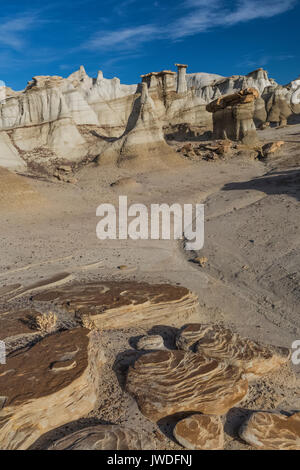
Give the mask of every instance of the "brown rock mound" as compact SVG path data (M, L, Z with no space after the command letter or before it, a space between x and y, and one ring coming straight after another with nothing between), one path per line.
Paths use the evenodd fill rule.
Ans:
M143 432L139 432L116 425L99 425L97 426L85 428L63 438L53 444L48 450L151 450L155 449L155 444L150 434Z
M181 331L177 338L177 347L186 351L191 349L196 352L218 360L225 360L243 369L248 376L259 376L267 373L274 369L278 368L289 360L290 356L290 349L279 347L262 345L247 338L243 338L226 328L216 325L212 325L190 324Z
M222 450L224 446L224 433L222 421L219 416L197 415L193 415L178 422L174 429L174 436L179 443L185 448L193 450Z
M61 306L73 314L77 318L82 320L87 318L93 322L98 329L125 328L139 324L155 324L156 322L184 320L194 312L198 305L198 300L196 295L185 288L164 284L151 285L146 283L109 281L98 283L90 283L83 285L75 284L54 290L50 290L35 296L33 300L44 301L54 300Z
M0 412L0 448L5 450L18 449L26 449L42 435L50 430L82 417L89 413L93 408L96 402L97 382L96 378L99 374L99 368L101 361L93 349L94 343L97 339L97 334L93 333L89 338L87 329L77 328L48 336L30 348L23 349L10 354L5 365L0 365L0 395L4 400L4 406Z
M289 417L277 413L257 412L252 415L247 423L243 425L239 433L241 438L249 444L259 449L266 450L300 450L300 412L298 412Z
M208 414L221 415L225 413L233 406L244 398L248 390L248 382L243 378L239 368L189 352L177 351L158 351L141 356L129 370L127 378L126 388L136 399L141 412L152 421L157 421L164 417L181 412L200 412Z

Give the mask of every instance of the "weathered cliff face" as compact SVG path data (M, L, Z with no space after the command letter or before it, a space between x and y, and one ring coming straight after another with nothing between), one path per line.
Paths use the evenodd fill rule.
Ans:
M260 93L254 88L246 88L237 93L232 94L216 99L207 105L207 111L213 113L213 135L215 139L228 139L236 141L241 141L248 144L255 142L257 138L255 125L253 120L254 114L254 104Z
M248 88L257 89L258 96L254 103L248 107L256 126L260 126L267 121L284 125L292 115L300 112L300 78L283 87L278 85L273 79L269 79L266 71L259 69L244 76L235 76L224 78L219 75L202 73L186 74L187 65L177 64L178 73L168 70L142 75L142 82L138 85L123 85L118 78L105 79L99 70L97 78L90 78L82 67L67 78L56 76L35 76L23 92L16 92L8 88L1 87L0 106L0 165L19 171L25 171L27 163L32 168L49 166L47 171L51 173L57 164L66 161L75 164L98 157L98 161L122 164L128 164L142 153L144 162L161 158L161 151L170 156L171 150L165 143L164 136L165 129L178 125L195 126L209 129L213 127L212 114L205 109L207 104L221 97Z

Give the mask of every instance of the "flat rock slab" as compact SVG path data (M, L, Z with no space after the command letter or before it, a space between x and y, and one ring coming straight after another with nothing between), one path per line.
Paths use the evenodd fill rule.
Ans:
M85 428L71 434L59 440L50 446L49 450L151 450L155 449L155 444L151 434L126 428L116 425L100 425L96 426Z
M156 350L165 349L163 337L159 335L147 335L140 338L137 343L137 349L140 350Z
M134 366L129 368L126 386L127 391L134 396L142 413L153 422L157 421L165 417L181 412L200 412L205 414L222 415L245 397L248 390L248 382L242 375L241 370L237 367L190 352L178 351L156 351L142 356L135 362Z
M166 321L170 322L178 320L184 321L193 313L198 306L198 297L186 288L164 284L153 285L131 281L125 282L109 281L99 283L75 284L35 295L34 300L39 301L54 301L71 313L78 319L87 318L93 322L97 328L106 329L125 328L139 324L153 324Z
M4 312L0 312L0 340L2 340L24 334L30 334L35 333L31 326L33 321L36 316L41 315L36 310L32 309L19 309L19 310Z
M97 381L101 360L93 350L93 343L96 337L97 332L89 333L88 329L76 328L76 329L60 332L46 337L30 348L21 349L9 355L5 365L0 365L0 395L3 399L3 406L0 412L0 449L26 449L43 434L54 428L84 416L92 410L96 401Z
M173 431L175 439L184 447L191 450L222 450L224 447L224 435L223 424L219 416L214 416L195 414L184 419L178 422Z
M288 348L273 346L268 346L260 344L247 338L243 338L229 329L216 325L189 324L178 335L176 343L178 348L186 351L191 350L215 359L228 361L244 370L248 377L256 376L260 376L280 367L290 359L290 351Z
M256 412L250 418L242 427L239 432L241 438L249 444L259 449L266 450L300 450L300 411L288 417L278 413Z

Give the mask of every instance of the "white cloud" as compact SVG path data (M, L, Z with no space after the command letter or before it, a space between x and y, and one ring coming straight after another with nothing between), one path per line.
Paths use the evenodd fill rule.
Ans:
M23 48L25 44L23 33L32 29L36 24L36 18L32 15L25 15L15 18L10 18L4 19L0 25L0 44L4 45L16 50L19 50Z
M152 25L143 25L135 27L120 29L121 30L99 32L90 39L90 40L83 44L83 48L91 50L108 50L112 49L125 50L129 50L147 41L151 38L153 39L153 35L159 34L160 30L158 26Z
M91 50L119 50L126 51L135 50L142 44L146 42L160 39L177 40L211 30L217 27L219 28L232 26L257 19L266 19L283 13L293 8L296 4L298 0L237 0L234 6L229 8L228 3L223 0L185 0L180 4L180 8L174 7L179 18L166 25L158 24L147 24L135 26L109 31L102 31L97 33L88 41L83 44L83 48ZM133 0L128 0L128 4Z

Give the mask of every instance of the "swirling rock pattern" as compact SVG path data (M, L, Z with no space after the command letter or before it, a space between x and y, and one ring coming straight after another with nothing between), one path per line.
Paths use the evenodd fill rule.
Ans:
M90 334L87 329L77 328L72 330L61 332L48 336L31 347L16 351L9 355L5 365L0 365L0 397L4 398L0 415L0 449L10 450L17 449L24 450L34 443L41 435L55 428L84 416L93 410L97 396L99 368L104 362L98 349L94 351L98 333L94 332Z
M229 329L216 325L189 324L179 334L176 342L178 348L186 351L191 349L196 352L218 360L225 360L243 369L248 377L255 376L260 376L278 368L289 360L290 356L290 350L286 348L273 346L266 346L258 343L247 338L243 338Z
M222 450L224 446L224 433L222 421L219 416L212 416L196 414L184 419L178 422L173 431L175 439L185 448L193 450Z
M249 444L259 449L266 450L300 450L300 411L288 417L277 413L257 412L252 415L249 420L242 427L239 432L241 438Z
M155 449L155 444L150 434L143 432L138 432L131 429L122 427L117 425L99 425L97 426L85 428L71 434L59 440L50 446L49 450L151 450Z
M127 391L135 397L142 413L153 422L157 421L164 417L181 412L199 412L216 415L222 415L244 398L248 390L248 381L242 376L240 368L200 355L182 351L158 351L141 356L135 363L134 366L129 368L126 386Z
M123 282L108 281L99 283L75 284L35 295L34 299L40 301L54 301L74 315L78 319L88 318L99 328L104 329L125 328L139 324L153 324L164 321L172 322L189 318L190 314L194 312L198 305L198 297L186 288L164 284L151 285L146 283L138 283L133 281Z

